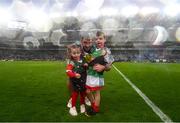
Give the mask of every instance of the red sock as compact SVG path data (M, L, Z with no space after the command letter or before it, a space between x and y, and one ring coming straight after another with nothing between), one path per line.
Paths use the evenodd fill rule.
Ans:
M74 91L72 94L72 106L73 108L76 104L77 99L78 95L78 94L79 93Z
M95 104L95 102L92 102L91 105L93 108Z
M99 110L99 106L96 106L96 107L95 111L98 112L99 112L100 108Z
M96 106L94 101L93 103L91 103L92 108L95 112L99 112L99 106Z
M94 110L95 112L99 112L99 106L94 105Z
M85 92L80 92L80 104L85 104Z

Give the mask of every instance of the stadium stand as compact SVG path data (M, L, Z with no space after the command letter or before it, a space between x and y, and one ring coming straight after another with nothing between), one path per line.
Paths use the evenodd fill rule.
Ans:
M0 34L0 59L3 60L65 60L66 45L73 43L80 40L80 35L82 31L89 32L93 33L100 29L104 31L109 33L106 44L111 50L115 58L115 61L122 61L139 62L143 61L150 62L180 62L180 42L176 41L176 37L174 35L176 28L168 23L170 21L175 22L167 19L165 22L161 17L160 19L152 15L151 19L147 17L145 18L139 17L137 16L132 19L124 19L120 18L115 18L120 24L115 28L103 29L102 21L97 19L96 22L90 23L91 25L95 24L97 29L85 30L81 30L82 22L75 18L67 18L65 23L55 26L48 32L33 32L27 31L23 29L10 30L6 29L1 29ZM153 45L154 41L160 41L160 39L164 42L157 42L161 45ZM163 37L158 37L158 33L165 35L163 39L161 39ZM163 33L167 32L169 36L168 37ZM158 28L153 28L157 25L159 25ZM87 23L83 25L88 25ZM167 30L163 32L162 30Z

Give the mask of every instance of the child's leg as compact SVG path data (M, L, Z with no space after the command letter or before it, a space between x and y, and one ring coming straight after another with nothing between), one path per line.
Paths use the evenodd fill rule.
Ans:
M95 97L95 105L98 106L100 105L100 90L97 90L94 95Z
M76 106L76 102L78 97L78 92L74 91L72 93L72 107Z
M87 88L86 92L87 96L91 103L91 104L94 103L94 99L95 101L94 96L89 88L88 90Z
M99 112L100 100L100 90L96 90L98 91L95 91L94 98L95 96L94 106L93 104L93 109L97 112Z
M72 96L73 89L72 88L72 82L71 84L70 80L68 80L67 85L70 95L71 96ZM70 98L71 98L72 97L70 97Z
M73 116L77 116L78 114L76 108L76 103L78 96L78 92L74 91L72 93L72 106L69 111L69 113Z
M80 102L81 106L83 104L85 104L85 97L86 93L84 92L80 92Z
M85 98L86 92L84 91L85 92L80 92L80 112L83 113L86 111L85 106Z
M94 91L96 92L94 93L91 92L92 95L93 93L93 97L95 97L92 103L91 104L91 108L88 109L86 115L88 116L95 115L97 115L95 114L99 112L100 98L100 90L96 90L98 91Z
M87 106L91 106L91 103L88 97L87 96L86 94L85 99L85 103Z
M70 80L67 81L67 85L70 95L70 97L67 104L67 107L71 108L72 106L72 91L73 93L72 86L72 82L71 84Z
M98 112L99 112L100 98L100 90L96 90L94 94L90 91L89 96L91 94L93 98L94 99L90 101L93 101L91 103L91 107L93 110L93 111L97 113Z

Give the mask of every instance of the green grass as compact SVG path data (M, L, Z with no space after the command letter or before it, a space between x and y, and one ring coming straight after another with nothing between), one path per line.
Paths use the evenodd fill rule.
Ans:
M162 111L169 116L172 120L177 122L180 121L180 94L180 68L180 64L169 64L171 63L165 64L154 64L148 63L150 64L144 63L117 63L119 64L115 64L119 70L125 74L134 84L148 96Z
M115 69L105 73L105 86L101 93L101 112L95 116L91 117L87 117L83 114L78 115L76 118L69 115L66 103L69 97L69 93L67 87L67 78L65 72L65 65L63 62L33 61L20 61L16 62L0 62L0 122L12 121L37 122L69 121L90 122L99 121L106 122L110 121L133 122L157 122L161 121L160 119L152 110L128 84L118 73ZM180 115L180 108L178 105L180 101L179 88L178 78L180 71L180 64L143 64L121 63L117 63L116 66L133 82L156 104L167 114L170 116L173 121L180 121L179 113Z

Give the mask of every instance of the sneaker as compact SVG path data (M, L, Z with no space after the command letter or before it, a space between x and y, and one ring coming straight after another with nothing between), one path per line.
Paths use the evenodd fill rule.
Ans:
M85 111L85 105L83 103L80 107L80 113L84 113Z
M86 97L85 98L85 103L87 106L91 106L91 104L90 100Z
M90 117L91 116L96 115L97 111L96 113L92 108L91 106L85 113L86 116Z
M69 111L69 113L73 116L77 116L78 114L75 106L73 107L71 107Z
M67 107L70 108L72 107L72 98L70 98L67 104Z

